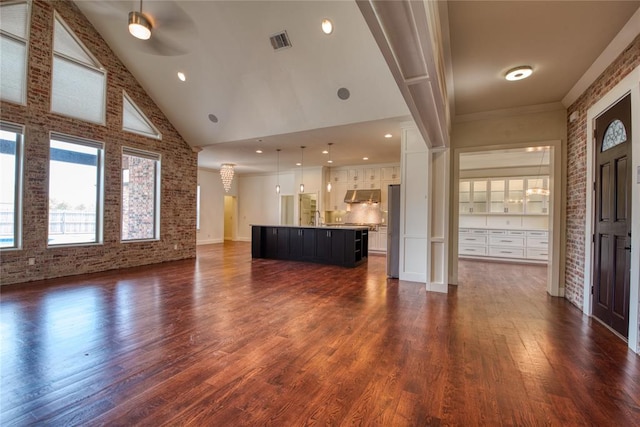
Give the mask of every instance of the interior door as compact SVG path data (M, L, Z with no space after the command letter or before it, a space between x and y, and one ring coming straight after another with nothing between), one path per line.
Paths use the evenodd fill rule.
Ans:
M631 240L631 182L632 178L631 157L631 97L627 95L596 119L595 133L596 143L596 168L595 198L596 202L595 217L595 233L594 238L595 250L592 299L593 315L622 335L628 338Z

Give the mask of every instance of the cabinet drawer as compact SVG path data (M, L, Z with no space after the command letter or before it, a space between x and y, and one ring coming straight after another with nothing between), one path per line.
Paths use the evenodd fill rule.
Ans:
M489 255L494 257L517 258L524 258L524 249L515 248L497 247L489 247Z
M487 234L487 230L483 229L471 229L469 230L471 234L480 235L485 235Z
M527 247L530 248L548 248L548 239L545 237L528 237L527 240Z
M527 237L536 237L547 238L548 236L548 232L546 231L527 231Z
M459 231L459 235L463 235L470 234L470 230L467 228L460 228Z
M543 249L529 249L529 248L526 250L527 258L531 259L548 260L548 254L547 250Z
M487 243L487 237L485 236L478 236L468 235L466 236L460 236L459 239L459 244L460 246L465 245L486 245Z
M512 231L508 231L508 235L511 236L518 236L523 237L527 234L526 233L525 231L518 231L510 230Z
M486 247L484 246L470 246L460 245L459 248L459 254L464 255L462 254L473 255L482 255L482 256L486 255Z
M489 230L489 235L494 236L503 236L507 234L508 233L504 230Z
M506 236L502 237L496 236L491 236L490 239L489 244L493 246L498 246L505 247L503 246L512 247L520 247L520 248L524 247L524 238L518 237L514 237Z

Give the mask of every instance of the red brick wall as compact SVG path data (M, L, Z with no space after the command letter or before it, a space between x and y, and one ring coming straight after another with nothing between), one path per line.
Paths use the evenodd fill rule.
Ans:
M569 117L575 111L578 115L578 119L573 122L567 122L568 139L567 190L567 228L565 282L565 295L572 303L581 308L583 304L584 260L585 247L586 201L586 193L587 189L586 176L587 166L586 162L587 144L587 110L635 68L640 65L640 35L625 50L569 108L567 112Z
M197 156L190 148L89 22L69 0L51 1L34 0L32 7L29 52L27 105L23 106L0 101L0 116L2 120L25 125L24 193L23 202L23 250L1 251L0 256L0 284L7 284L195 257L196 237L196 202ZM48 204L48 163L50 131L101 141L105 144L104 244L91 246L47 248ZM50 113L50 88L52 65L52 41L54 8L107 71L107 104L106 127ZM137 148L161 154L162 160L160 241L120 244L121 228L121 171L123 146ZM123 88L164 136L160 141L122 131L122 94ZM28 265L29 258L35 258L35 266Z

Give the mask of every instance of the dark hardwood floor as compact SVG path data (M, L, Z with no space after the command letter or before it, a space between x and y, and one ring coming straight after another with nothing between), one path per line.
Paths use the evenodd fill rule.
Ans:
M398 426L407 425L625 426L640 425L640 357L629 351L625 343L564 300L546 296L544 267L461 261L459 287L451 287L448 295L426 293L423 286L385 278L385 257L370 256L369 262L354 269L250 258L249 243L200 246L197 259L1 288L0 425L152 425L235 426L362 425Z

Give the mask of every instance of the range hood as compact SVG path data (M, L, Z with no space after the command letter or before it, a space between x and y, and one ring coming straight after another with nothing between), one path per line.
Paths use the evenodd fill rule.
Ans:
M380 203L381 197L381 189L364 189L362 190L347 190L344 201L346 203Z

